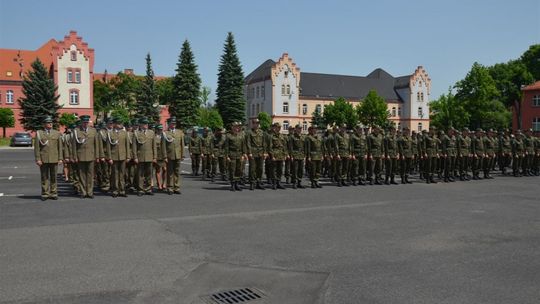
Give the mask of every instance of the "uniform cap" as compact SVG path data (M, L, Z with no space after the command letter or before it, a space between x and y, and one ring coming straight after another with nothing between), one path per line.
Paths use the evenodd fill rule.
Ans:
M44 123L52 123L53 121L51 116L46 116L44 119Z
M82 122L89 122L90 120L90 116L88 115L84 115L80 116L81 123Z

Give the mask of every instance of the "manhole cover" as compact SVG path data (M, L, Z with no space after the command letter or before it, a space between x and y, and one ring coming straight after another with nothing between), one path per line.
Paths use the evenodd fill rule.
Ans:
M247 303L261 303L265 296L260 290L253 288L240 288L242 289L237 289L217 292L210 295L205 296L201 297L206 303L211 304L224 304Z

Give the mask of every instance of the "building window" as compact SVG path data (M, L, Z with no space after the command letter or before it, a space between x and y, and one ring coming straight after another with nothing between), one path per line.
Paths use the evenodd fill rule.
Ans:
M77 90L70 90L69 97L70 102L69 100L70 105L78 105L79 103L79 91Z
M253 99L255 96L255 88L252 88L251 91L251 95Z
M67 81L68 83L72 83L73 81L73 71L70 69L68 69L67 72Z
M288 130L289 126L289 122L290 121L286 120L284 121L283 122L283 130Z
M401 107L398 107L398 116L401 116L402 115L402 111Z
M262 86L261 87L261 96L264 100L265 96L265 89L264 85Z
M322 108L320 104L317 104L315 108L315 111L319 113L320 114L322 114Z
M422 87L422 81L419 81L419 85L417 86Z
M401 122L398 122L397 127L398 130L401 130Z
M289 95L291 94L290 85L287 85L287 90L286 94Z
M532 126L533 131L540 131L540 117L536 117L533 119Z
M288 73L290 72L286 71L284 73L284 78L288 78Z
M307 104L303 104L302 107L302 113L303 115L307 115L308 109L308 108Z
M540 106L540 95L534 95L533 98L533 106L537 107Z
M260 89L258 85L256 88L256 98L259 98L260 94Z
M420 101L420 92L417 92L417 101Z
M282 85L281 88L281 94L284 95L285 95L286 91L285 89L285 85Z
M257 104L256 107L256 114L260 113L260 104Z
M424 94L422 91L420 94L420 101L424 101Z
M75 72L75 82L77 83L81 83L81 73L80 69L77 69Z
M418 116L422 118L423 116L423 111L422 107L419 107L418 110Z
M76 61L77 59L77 51L71 51L71 61Z
M391 116L394 117L396 116L396 107L392 107Z
M305 120L302 125L302 128L304 132L307 132L308 128L308 124Z
M14 102L14 94L13 90L7 90L6 93L6 104L13 104Z
M419 121L417 129L419 131L417 132L421 132L423 129L423 127L421 121L420 123Z
M284 102L283 105L283 112L284 114L288 114L289 112L289 106L288 102Z
M251 109L251 116L254 116L255 114L255 104L252 104Z

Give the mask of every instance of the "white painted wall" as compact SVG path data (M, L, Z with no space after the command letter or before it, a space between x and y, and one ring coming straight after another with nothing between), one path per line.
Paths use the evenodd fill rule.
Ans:
M285 67L275 78L276 79L272 93L273 95L273 112L270 114L281 116L285 115L296 116L298 115L299 92L298 92L296 76L294 74L286 64ZM290 85L291 89L291 95L282 95L282 85ZM288 101L289 105L289 113L283 113L283 103ZM285 72L288 71L288 76L289 77L285 78Z
M91 85L90 64L89 59L86 59L82 51L78 51L75 45L72 45L68 51L64 51L64 55L57 60L58 68L58 92L60 96L58 103L66 108L90 108L91 102L90 100L91 96ZM79 68L81 71L81 83L67 83L67 72L68 68ZM79 105L70 105L69 100L69 89L79 89ZM75 49L77 52L77 60L72 62L70 52ZM73 76L75 80L75 74Z

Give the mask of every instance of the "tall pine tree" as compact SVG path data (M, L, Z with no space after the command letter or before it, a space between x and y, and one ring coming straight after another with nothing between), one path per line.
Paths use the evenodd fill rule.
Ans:
M235 121L245 122L245 108L246 102L243 95L244 77L241 64L238 57L233 35L229 31L224 48L224 53L221 58L218 75L218 84L216 92L217 97L216 102L217 107L223 119L225 125L228 126Z
M159 115L160 113L159 106L157 98L157 93L155 87L155 83L154 74L151 63L151 58L149 52L146 57L146 75L142 83L142 85L138 103L137 106L137 113L139 117L147 117L151 123L159 123L160 119Z
M196 125L198 120L200 101L200 90L201 82L199 74L197 72L197 66L194 61L194 57L188 40L185 40L183 44L176 70L176 74L173 80L174 90L174 97L169 108L169 112L171 116L176 116L180 128L188 128Z
M18 101L21 108L21 116L20 121L26 130L30 130L34 131L42 128L45 117L50 116L53 118L53 122L54 128L58 128L59 116L58 110L62 107L57 102L59 95L56 94L57 87L43 63L38 59L31 64L32 69L24 76L22 84L24 97L20 98Z

